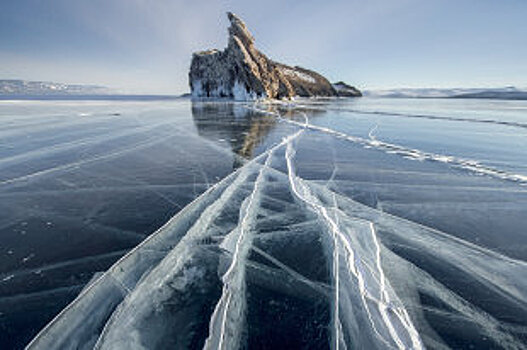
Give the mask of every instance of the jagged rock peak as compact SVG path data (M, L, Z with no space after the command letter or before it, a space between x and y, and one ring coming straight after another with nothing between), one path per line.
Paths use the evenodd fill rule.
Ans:
M315 72L299 67L293 67L273 61L255 48L254 39L244 22L234 14L228 11L227 15L230 22L228 46L223 51L211 50L194 53L192 59L189 75L189 82L193 98L233 98L237 100L251 100L263 98L291 98L295 96L340 96L339 91L323 76ZM344 96L355 96L348 93Z
M251 34L247 28L245 24L238 16L231 12L227 12L228 18L231 24L229 28L230 39L234 36L238 37L242 41L243 45L252 46L254 42L254 38Z

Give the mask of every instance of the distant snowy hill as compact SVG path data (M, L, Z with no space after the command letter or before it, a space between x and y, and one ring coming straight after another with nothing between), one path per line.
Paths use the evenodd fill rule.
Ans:
M20 96L29 95L76 95L101 94L101 95L110 93L109 89L102 86L91 85L69 84L52 82L17 80L0 80L0 95L22 95Z
M527 89L525 90L519 89L515 87L506 87L502 88L455 88L449 89L427 88L407 88L384 90L367 90L363 92L364 96L373 97L398 98L476 98L499 99L527 99Z

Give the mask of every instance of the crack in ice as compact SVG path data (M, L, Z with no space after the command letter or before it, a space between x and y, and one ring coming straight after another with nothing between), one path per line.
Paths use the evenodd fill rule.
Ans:
M396 154L408 159L420 161L432 161L447 164L454 167L470 171L476 174L489 176L500 179L519 183L521 185L527 185L527 175L510 173L506 171L481 164L478 160L460 158L455 156L432 153L378 140L370 135L368 139L357 136L353 136L330 128L319 126L305 122L303 123L282 117L278 112L267 111L253 106L253 110L266 114L273 115L281 121L294 125L328 134L363 146L367 148L371 148L383 151L387 153Z
M368 306L367 297L372 295L366 285L364 276L360 266L361 264L360 258L356 255L351 243L347 237L340 231L339 226L335 220L331 218L327 210L313 195L309 189L308 185L300 178L296 176L292 162L295 153L292 147L292 143L288 142L285 155L287 165L290 187L295 196L312 208L315 213L326 223L331 232L334 242L335 248L341 246L337 243L340 241L346 252L348 270L357 280L361 298L364 308L374 332L379 335L382 341L389 345L383 338L376 326ZM387 293L385 288L384 273L381 276L382 284L381 282L382 301L384 298L384 303L378 303L381 313L383 322L398 349L405 349L406 347L396 330L391 318L386 313L387 308L386 306L389 302ZM408 317L406 313L402 313L402 317L397 311L395 313L410 338L411 348L415 349L419 349L423 348L417 332ZM335 343L335 347L338 348L338 340L341 337L337 321L334 321ZM335 308L339 307L338 300L335 296ZM335 318L339 315L338 311L334 310ZM380 252L377 261L380 265ZM340 285L336 285L337 291ZM373 296L371 299L376 300Z

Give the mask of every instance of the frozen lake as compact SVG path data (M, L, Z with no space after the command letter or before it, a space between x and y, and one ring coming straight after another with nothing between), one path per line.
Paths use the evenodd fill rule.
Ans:
M135 348L281 348L384 349L388 348L523 349L527 344L527 101L362 98L347 100L301 100L286 104L212 103L184 101L0 101L0 348L22 348L67 305L71 305L30 344L35 349L66 348L130 349Z

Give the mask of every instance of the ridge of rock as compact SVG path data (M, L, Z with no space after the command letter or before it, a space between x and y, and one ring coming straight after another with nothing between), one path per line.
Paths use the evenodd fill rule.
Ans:
M233 13L228 11L227 15L230 22L228 44L224 51L210 50L193 53L189 76L189 81L192 98L232 98L238 100L252 100L266 98L276 99L289 98L297 96L306 97L321 96L325 97L336 96L361 96L360 91L355 88L343 83L348 88L340 88L333 85L323 76L313 71L296 66L292 67L272 60L255 48L254 43L254 38L243 21Z
M349 85L342 81L340 81L331 85L333 86L339 96L354 97L358 97L362 96L362 95L361 91L356 88L356 87Z

